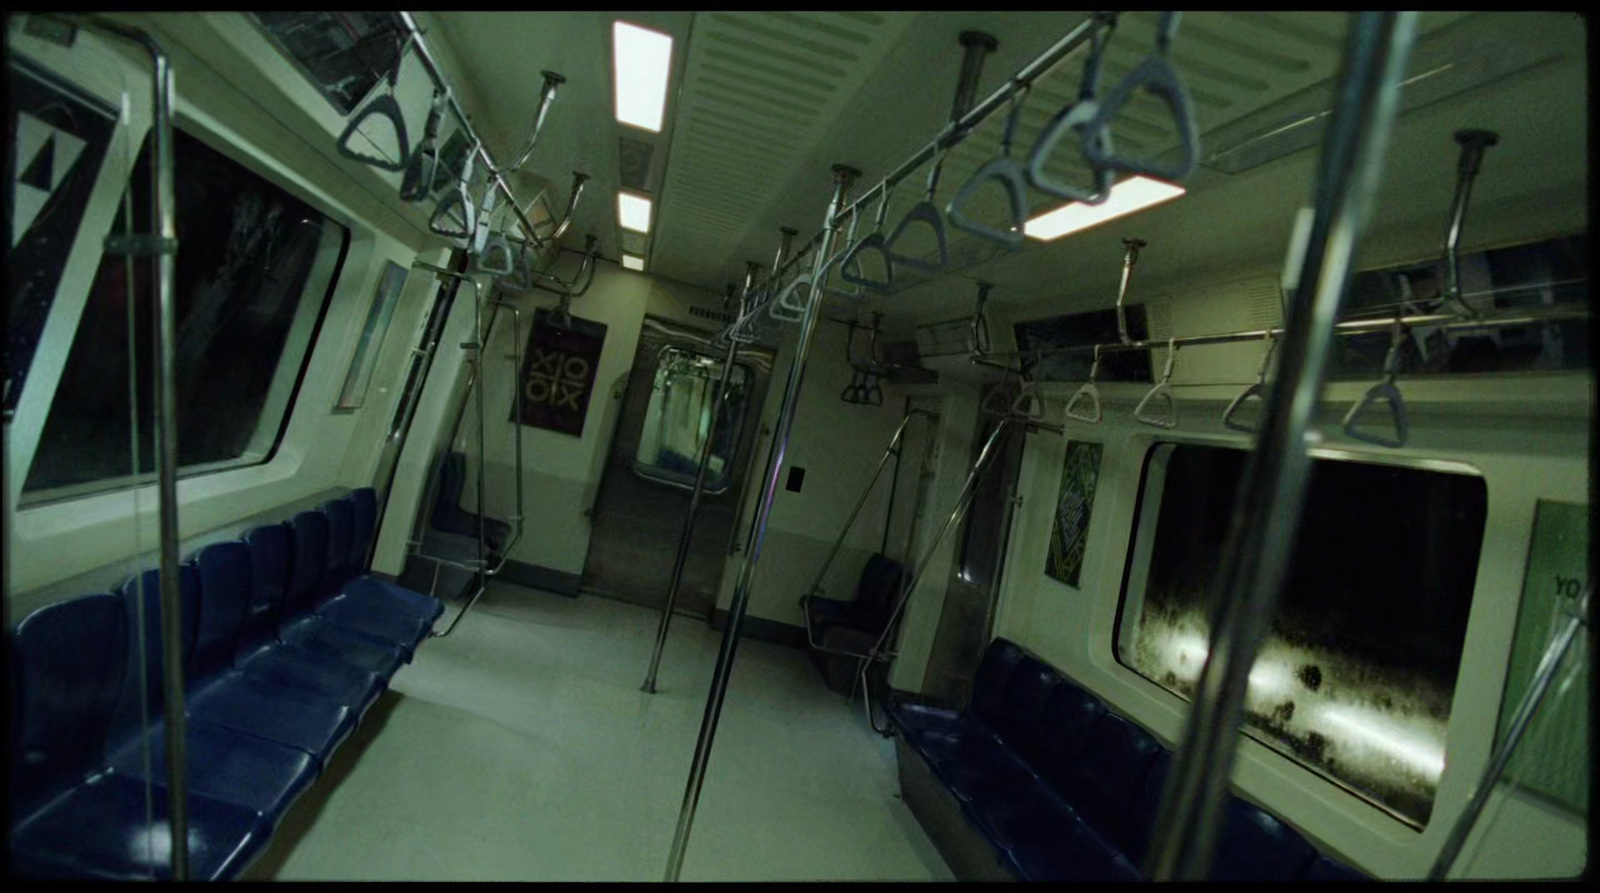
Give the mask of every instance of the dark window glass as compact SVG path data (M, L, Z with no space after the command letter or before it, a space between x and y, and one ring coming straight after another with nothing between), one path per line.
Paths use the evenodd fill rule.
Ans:
M1028 360L1027 351L1118 343L1119 337L1115 308L1056 316L1014 324L1014 331L1018 350ZM1149 351L1102 352L1098 381L1153 382ZM1093 361L1092 350L1042 355L1035 370L1037 381L1064 381L1087 380ZM1129 336L1136 341L1149 338L1145 306L1132 305L1125 308Z
M1400 375L1417 375L1584 369L1589 365L1587 323L1581 320L1474 331L1421 327L1408 331L1399 358ZM1588 302L1588 253L1584 234L1461 255L1459 267L1462 298L1479 313L1492 314L1566 306L1582 306ZM1444 260L1437 260L1357 274L1346 301L1346 318L1382 318L1403 310L1407 315L1453 311L1443 299ZM1330 372L1335 379L1362 379L1379 375L1391 340L1387 331L1336 339Z
M299 200L180 130L174 134L177 253L175 284L175 343L179 465L187 469L266 461L277 445L348 244L349 232ZM115 487L135 474L130 399L138 401L138 474L154 471L154 298L152 261L104 254L26 481L25 491L54 498ZM115 230L149 231L149 140L134 171Z
M1485 521L1487 487L1473 475L1345 461L1314 460L1302 529L1296 536L1283 601L1250 677L1246 729L1260 740L1362 794L1418 827L1427 823L1445 761L1445 735L1463 647ZM1207 652L1211 612L1208 586L1216 573L1246 451L1162 443L1151 450L1146 466L1116 642L1118 661L1184 698L1191 697Z
M391 12L253 12L253 16L279 48L342 115L349 115L377 84L394 72L405 34L405 28L398 15Z

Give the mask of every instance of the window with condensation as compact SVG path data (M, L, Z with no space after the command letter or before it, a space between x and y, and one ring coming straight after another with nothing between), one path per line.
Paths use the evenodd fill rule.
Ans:
M1296 537L1279 610L1249 676L1245 733L1419 828L1427 824L1446 759L1446 737L1484 531L1487 494L1484 480L1463 468L1413 467L1317 458L1312 465L1302 526ZM1207 653L1212 612L1211 591L1247 451L1163 442L1148 453L1114 644L1118 662L1184 699L1192 698Z
M177 442L179 467L186 475L266 462L278 446L349 244L349 230L182 130L174 132L177 252L174 288ZM104 254L80 321L24 486L24 500L38 503L144 483L154 478L154 386L158 370L152 344L155 298L152 260ZM150 141L146 139L113 230L143 234L149 227Z
M280 51L319 91L340 114L348 116L377 85L394 71L407 35L405 25L397 13L348 11L277 11L249 13Z

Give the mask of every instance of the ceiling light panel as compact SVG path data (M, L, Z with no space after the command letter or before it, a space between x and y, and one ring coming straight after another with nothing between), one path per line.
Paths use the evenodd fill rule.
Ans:
M618 222L623 229L641 233L649 233L653 203L648 197L627 192L618 192Z
M674 39L666 34L617 20L613 25L613 66L616 118L620 123L656 133L662 131Z
M1028 220L1024 229L1026 236L1044 241L1052 240L1171 200L1183 195L1185 191L1184 187L1140 175L1136 175L1116 184L1105 201L1098 205L1089 205L1079 202L1074 202Z

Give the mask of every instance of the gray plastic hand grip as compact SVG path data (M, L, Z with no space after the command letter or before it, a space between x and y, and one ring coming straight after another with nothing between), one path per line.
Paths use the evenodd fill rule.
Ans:
M1404 447L1408 438L1408 418L1403 397L1392 381L1386 380L1371 387L1359 402L1348 411L1342 423L1343 430L1350 436L1368 443L1393 448ZM1387 437L1380 434L1362 431L1354 424L1367 408L1380 399L1389 402L1396 437Z
M1064 410L1067 417L1097 425L1102 419L1102 410L1100 398L1096 385L1092 381L1084 384L1073 396L1068 402ZM1092 412L1087 414L1076 411L1077 404L1086 397L1090 402Z
M1093 127L1101 106L1093 100L1085 100L1060 109L1042 131L1031 152L1025 170L1028 182L1046 194L1091 205L1101 204L1108 198L1115 179L1112 169L1091 164L1094 185L1087 189L1071 183L1056 180L1047 173L1046 164L1059 142L1070 134L1079 136L1084 157L1089 158L1088 145L1093 142L1104 155L1114 155L1112 136L1108 126Z
M938 209L931 200L924 200L909 210L883 245L883 253L891 262L932 274L943 271L949 263L946 232L943 219ZM937 263L930 263L918 257L894 252L893 247L910 227L919 222L928 225L933 231L937 240L938 258Z
M402 109L392 94L384 93L374 99L352 116L338 139L337 148L340 154L347 158L390 172L403 172L410 162L409 142ZM398 160L379 155L370 155L356 151L350 144L351 139L358 131L361 125L374 116L379 116L390 120L395 129L399 152Z
M1131 98L1137 89L1142 88L1160 99L1169 108L1179 137L1180 159L1176 165L1168 167L1149 162L1120 157L1115 152L1110 139L1085 141L1085 157L1095 169L1141 174L1174 181L1186 178L1197 164L1200 150L1198 130L1191 101L1179 75L1164 55L1158 54L1149 57L1119 82L1088 126L1092 131L1104 128L1109 132L1112 119Z
M1024 241L1023 229L1028 216L1027 187L1022 166L1012 158L1000 157L992 160L978 170L946 205L946 213L951 224L957 228L994 241L1013 251L1021 247ZM1004 187L1009 206L1012 224L1009 229L1003 230L969 219L964 212L965 206L991 178Z

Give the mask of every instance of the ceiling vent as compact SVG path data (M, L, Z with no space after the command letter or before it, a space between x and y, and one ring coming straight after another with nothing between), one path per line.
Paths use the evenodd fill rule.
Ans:
M656 193L653 163L655 152L655 145L649 142L624 137L619 137L620 181L623 188L651 194Z

